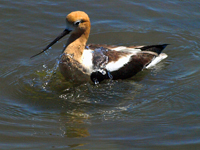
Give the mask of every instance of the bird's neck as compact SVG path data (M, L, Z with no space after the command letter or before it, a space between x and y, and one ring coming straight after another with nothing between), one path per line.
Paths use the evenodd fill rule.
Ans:
M87 30L83 32L76 32L71 34L67 42L64 52L66 54L72 55L74 60L78 61L80 64L82 61L82 55L86 45L86 43L89 37L90 30Z

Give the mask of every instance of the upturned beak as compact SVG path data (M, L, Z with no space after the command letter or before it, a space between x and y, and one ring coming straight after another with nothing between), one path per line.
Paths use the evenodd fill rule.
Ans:
M63 37L71 32L71 30L65 29L61 34L48 45L40 52L30 57L31 58L32 58L41 54L51 47L53 45Z

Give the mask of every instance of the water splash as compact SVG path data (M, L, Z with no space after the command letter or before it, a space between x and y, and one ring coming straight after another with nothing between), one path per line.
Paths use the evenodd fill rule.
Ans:
M99 84L99 83L98 79L94 78L93 80L95 84L95 85Z
M111 79L109 80L113 80L113 77L109 71L107 73L109 78Z
M59 65L59 59L56 59L56 63L54 64L53 68L49 69L47 68L47 64L46 66L44 63L43 68L47 69L46 72L47 73L45 77L44 78L45 80L42 86L42 87L46 92L47 89L46 88L49 84L51 80L56 73L56 71Z
M107 56L103 53L107 52L107 49L106 49L102 47L95 49L93 53L93 59L94 69L98 70L101 69L105 69L105 66L108 62L108 56Z
M101 82L103 78L109 78L111 81L113 78L113 77L110 72L109 73L106 69L106 64L107 64L109 60L108 61L108 56L105 55L105 54L108 50L108 49L101 47L96 49L95 49L93 53L93 62L94 66L93 67L95 71L92 75L93 77L92 79L95 84L99 84L99 82Z

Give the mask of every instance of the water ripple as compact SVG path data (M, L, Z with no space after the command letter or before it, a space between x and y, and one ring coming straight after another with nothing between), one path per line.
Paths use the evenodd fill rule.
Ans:
M3 0L0 5L2 12L0 21L2 30L0 43L1 47L0 90L1 99L0 106L1 148L10 149L25 149L29 148L34 149L67 149L130 149L134 147L146 149L199 149L199 131L200 127L199 118L200 114L199 107L200 72L199 31L199 2L189 1L148 1L134 1L129 0L116 2L87 0L83 1L44 1L7 1ZM29 57L42 49L59 32L65 28L64 16L71 11L84 9L90 15L92 27L89 43L97 43L121 45L140 45L166 43L171 44L164 50L169 57L150 70L145 70L129 80L110 81L97 85L87 83L78 85L67 81L60 74L55 60L60 54L66 39L57 43L47 54L30 60Z

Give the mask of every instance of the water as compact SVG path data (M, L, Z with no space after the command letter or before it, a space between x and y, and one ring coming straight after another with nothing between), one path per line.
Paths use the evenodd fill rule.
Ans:
M200 149L200 96L199 92L200 86L200 32L199 28L200 24L200 2L195 0L185 1L174 0L163 1L159 0L149 1L133 1L129 0L123 1L98 1L90 0L84 1L48 0L44 1L34 0L27 1L21 0L16 1L6 0L0 0L0 27L1 31L0 42L0 90L1 99L0 104L0 149L69 149L75 150L82 149L107 149L111 150L128 149L186 149L195 150ZM73 10L83 10L90 16L92 27L89 43L125 45L141 45L171 43L165 50L169 57L150 70L145 70L131 79L120 81L110 81L106 83L95 85L88 83L77 85L66 82L57 69L57 61L67 38L60 41L46 53L32 59L29 58L40 51L60 33L65 27L65 16Z

